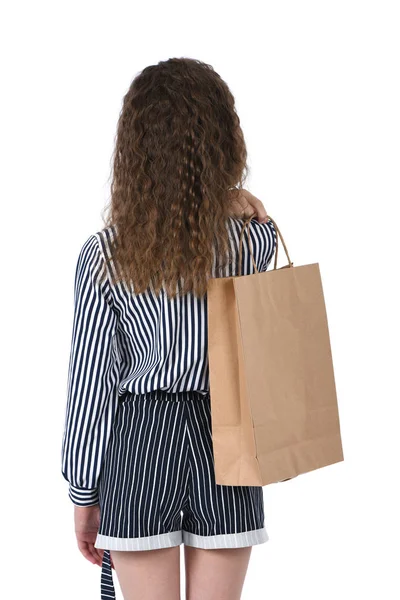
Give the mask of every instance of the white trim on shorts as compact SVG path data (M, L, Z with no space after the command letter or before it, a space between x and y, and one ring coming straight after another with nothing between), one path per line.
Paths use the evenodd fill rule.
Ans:
M94 547L102 549L127 551L138 550L149 550L165 548L177 546L183 543L186 545L204 549L235 548L257 545L268 541L269 537L265 528L260 529L236 533L205 536L199 535L183 530L179 530L167 533L137 538L122 538L103 535L98 533L95 542Z
M248 531L228 534L220 534L208 536L203 536L185 531L183 531L183 538L184 544L195 547L206 549L229 548L236 548L257 545L265 542L269 540L269 537L265 528Z

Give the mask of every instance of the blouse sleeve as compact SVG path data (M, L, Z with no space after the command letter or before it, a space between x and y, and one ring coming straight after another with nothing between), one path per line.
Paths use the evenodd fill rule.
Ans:
M118 405L118 382L119 374L118 353L115 339L117 324L117 314L113 308L111 287L107 278L100 282L100 277L104 267L104 261L97 234L92 234L83 245L79 254L75 272L73 327L68 372L67 395L64 432L62 442L62 474L69 483L69 497L74 504L82 506L90 506L98 503L97 483L110 436L113 422Z
M277 233L273 224L269 219L264 225L266 229L267 233L267 238L268 242L266 243L263 255L264 259L262 264L261 271L267 271L270 264L274 255L276 249L277 239Z

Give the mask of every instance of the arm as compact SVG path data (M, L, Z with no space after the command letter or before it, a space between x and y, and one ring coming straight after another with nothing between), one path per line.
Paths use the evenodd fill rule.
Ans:
M69 483L69 497L74 504L80 506L90 506L98 503L97 483L111 432L113 422L118 405L118 386L119 366L114 341L117 324L117 316L112 306L112 297L110 284L107 278L101 284L99 280L104 264L104 260L97 235L91 235L83 245L79 254L75 273L73 326L68 373L67 398L64 432L62 442L62 474Z
M262 202L248 190L242 189L240 190L234 189L230 191L231 197L231 207L230 212L231 216L246 219L253 215L255 216L257 221L265 227L267 232L267 241L263 248L263 258L261 271L267 271L276 250L277 238L277 234L274 225L269 219L265 208Z

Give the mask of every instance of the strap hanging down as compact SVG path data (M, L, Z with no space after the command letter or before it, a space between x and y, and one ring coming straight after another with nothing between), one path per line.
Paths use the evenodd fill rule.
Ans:
M116 598L115 590L113 582L112 570L111 561L110 550L104 550L101 573L101 600L115 600Z

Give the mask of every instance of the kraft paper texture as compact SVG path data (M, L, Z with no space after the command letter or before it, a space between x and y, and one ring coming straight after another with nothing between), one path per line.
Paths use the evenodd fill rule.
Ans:
M328 324L320 271L318 263L294 267L292 262L287 268L276 268L272 270L244 276L210 279L208 290L208 344L213 446L216 482L225 485L265 485L285 480L344 460Z

